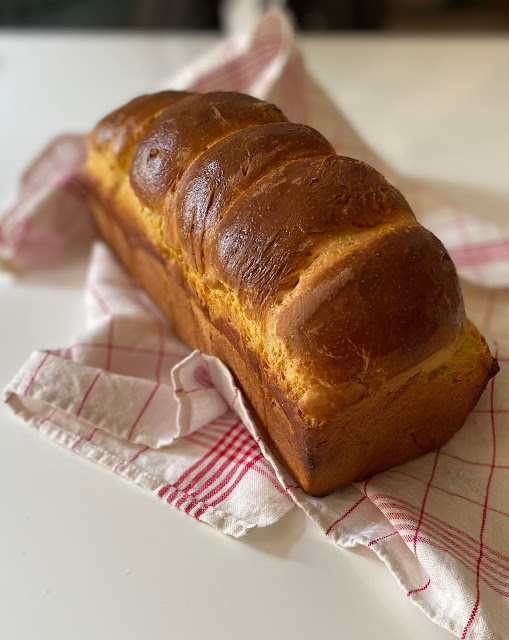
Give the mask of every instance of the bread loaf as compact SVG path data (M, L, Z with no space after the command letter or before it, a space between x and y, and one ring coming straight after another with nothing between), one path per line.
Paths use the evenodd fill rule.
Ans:
M91 207L101 235L190 347L219 357L233 373L272 449L306 492L318 496L430 451L444 444L461 426L497 367L482 336L467 319L455 267L441 242L418 223L403 196L374 169L357 160L336 155L330 144L314 129L289 122L277 107L238 93L191 94L169 91L137 98L104 118L89 135L89 152L85 172Z

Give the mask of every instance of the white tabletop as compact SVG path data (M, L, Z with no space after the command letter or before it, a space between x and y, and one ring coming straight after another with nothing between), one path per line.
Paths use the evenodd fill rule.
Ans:
M20 640L179 638L291 638L301 640L318 637L436 640L452 636L431 623L407 598L381 562L368 550L338 550L296 509L272 528L256 531L241 541L224 537L106 471L55 446L22 425L4 406L0 406L0 614L2 637ZM401 170L444 183L441 188L473 206L479 213L509 222L509 39L330 37L303 39L303 47L310 67L377 150ZM0 202L12 195L17 174L42 144L60 131L86 131L100 116L134 95L155 89L160 80L215 41L213 36L135 35L31 35L0 33ZM61 347L81 326L84 261L74 265L35 274L16 282L0 279L0 327L1 331L0 386L5 384L32 349Z

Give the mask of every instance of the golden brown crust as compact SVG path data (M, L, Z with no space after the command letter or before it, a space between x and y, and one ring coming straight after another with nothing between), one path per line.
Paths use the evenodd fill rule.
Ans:
M305 158L322 157L333 154L334 150L322 135L310 127L288 122L277 122L247 128L225 138L208 149L188 168L181 181L175 200L177 237L186 259L192 268L200 272L206 271L206 257L216 232L216 227L227 213L234 202L241 197L253 184L282 166Z
M163 112L154 124L150 126L138 143L130 169L130 177L132 188L142 203L148 207L156 210L163 207L166 197L174 193L179 179L193 161L204 151L216 142L235 132L255 125L286 120L283 114L274 106L260 101L247 95L227 92L190 95L180 100Z
M375 170L356 160L335 155L328 155L284 164L261 178L238 198L216 226L213 239L204 249L204 269L212 269L220 280L230 286L244 304L257 315L263 314L266 307L274 302L278 296L296 284L305 265L316 255L316 251L324 240L332 237L340 240L342 236L373 227L401 216L412 217L409 207L400 194L383 179Z
M122 169L126 169L129 165L134 147L149 125L168 107L190 94L186 92L172 91L164 91L158 93L139 96L120 108L109 114L98 123L91 134L91 142L97 149L102 151L109 150Z
M274 450L306 491L321 496L338 486L409 459L443 444L461 425L489 379L492 360L482 336L466 321L455 267L440 242L417 223L404 198L373 169L360 162L336 156L321 135L309 128L289 123L276 108L246 96L216 93L197 96L165 95L131 104L103 120L91 136L89 161L85 173L90 189L91 205L101 233L189 345L220 357L233 372Z
M334 264L319 273L295 299L278 316L277 331L287 346L290 357L297 355L305 361L308 375L318 377L323 376L328 385L335 386L350 380L374 388L428 358L448 345L456 342L466 324L461 293L454 266L446 250L435 236L419 225L413 224L390 229L347 250Z

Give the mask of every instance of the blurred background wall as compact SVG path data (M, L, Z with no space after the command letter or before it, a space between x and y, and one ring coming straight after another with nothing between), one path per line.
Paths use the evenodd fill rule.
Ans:
M228 31L247 29L266 8L276 6L288 9L300 30L367 30L439 32L450 31L501 31L509 28L509 0L214 0L0 0L0 27L56 28L218 30Z

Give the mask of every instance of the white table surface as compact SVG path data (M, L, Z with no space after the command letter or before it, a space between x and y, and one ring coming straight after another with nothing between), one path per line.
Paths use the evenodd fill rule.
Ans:
M371 551L337 549L296 509L272 528L256 531L243 540L230 539L195 521L114 475L56 446L23 425L0 405L0 637L12 640L159 639L168 638L287 638L302 640L314 637L438 640L452 637L422 616ZM404 38L328 36L302 39L308 64L363 133L386 158L403 171L445 183L439 188L470 204L481 214L509 222L509 39L497 38ZM86 131L100 116L136 94L153 90L160 80L215 41L213 36L83 35L0 33L0 201L5 203L14 190L16 176L41 145L60 131ZM32 349L61 347L82 325L82 290L85 262L34 274L16 282L0 277L0 386L4 386Z

